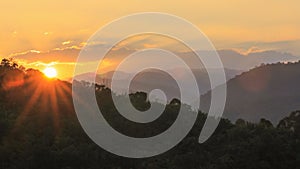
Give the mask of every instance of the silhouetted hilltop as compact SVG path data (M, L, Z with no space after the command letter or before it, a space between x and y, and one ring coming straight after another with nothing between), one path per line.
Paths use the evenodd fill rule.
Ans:
M240 118L257 123L262 117L270 120L275 124L279 122L279 120L288 115L289 112L300 109L300 62L296 63L290 63L286 64L280 63L274 64L262 65L247 72L243 73L228 81L227 86L227 99L224 117L234 121ZM202 110L206 111L209 105L210 97L210 91L202 97Z

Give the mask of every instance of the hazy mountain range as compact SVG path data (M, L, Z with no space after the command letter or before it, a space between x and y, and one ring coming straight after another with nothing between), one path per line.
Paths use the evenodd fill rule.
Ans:
M234 50L218 50L219 55L221 60L222 60L224 67L228 69L244 70L246 71L257 66L264 63L264 64L282 62L292 62L300 60L300 57L287 53L280 52L273 50L264 50L266 51L256 50L245 53L238 52ZM201 56L206 57L208 57L212 56L212 52L208 51L200 51L198 52Z
M261 118L269 119L274 123L278 123L279 120L286 116L289 112L300 109L300 80L300 63L281 64L277 62L294 62L300 58L290 54L273 51L264 51L250 52L247 54L242 54L233 50L219 50L219 54L225 67L226 78L228 81L227 85L228 89L227 99L224 116L235 122L239 117L249 121L257 121ZM130 92L142 91L147 92L157 88L161 89L166 93L168 101L174 98L180 98L180 92L175 79L185 82L189 80L186 77L186 72L182 67L168 70L176 75L173 78L166 73L156 70L149 70L141 72L134 77L130 85ZM210 100L210 92L211 88L209 79L206 69L192 69L197 81L200 93L202 95L201 102L201 110L207 112ZM112 71L96 76L96 82L110 87L113 75L115 76L115 87L114 92L119 93L124 93L125 89L123 85L126 80L133 75L132 73L117 71ZM85 73L75 77L76 80L93 81L94 73ZM204 56L211 56L209 51L203 51L198 54ZM219 76L217 69L210 69L214 76ZM188 95L193 96L195 92L190 90ZM188 100L187 103L191 103L196 102L193 100ZM184 88L190 88L187 82ZM271 65L264 65L265 64L273 64ZM252 70L247 70L252 68ZM158 100L160 99L158 95Z
M142 91L147 92L151 91L153 89L157 88L164 89L165 92L169 94L168 99L169 100L175 97L180 97L177 84L175 80L183 82L185 84L182 88L189 88L189 81L187 77L187 71L182 68L177 68L168 71L176 75L172 79L172 77L166 73L158 70L149 69L145 71L139 73L135 76L131 82L130 87L130 92ZM112 71L102 74L96 74L96 83L107 85L105 86L111 87L112 78L115 76L115 88L114 92L119 93L123 93L126 91L124 85L127 80L135 74L121 71ZM198 84L200 94L203 94L209 91L211 88L209 77L207 71L204 69L191 69ZM74 77L78 81L82 81L93 82L95 75L94 73L86 73ZM225 69L224 71L226 75L226 79L228 80L243 72L243 71L239 70ZM219 76L219 71L216 69L210 69L212 76ZM190 91L190 94L194 94L194 91ZM71 79L68 80L71 81Z
M248 70L263 63L272 63L281 62L296 61L300 59L300 57L294 55L290 53L281 52L274 50L267 50L253 49L246 52L240 52L236 50L230 49L226 49L222 50L217 50L218 53L222 61L225 68L230 69L244 70ZM71 49L59 50L51 50L45 53L41 52L31 51L14 55L14 58L28 61L28 63L35 63L43 58L48 59L44 61L50 62L54 60L66 63L71 62L76 62L78 56L81 50L76 48L69 48ZM115 55L111 56L111 59L118 60L122 59L132 53L137 52L137 50L130 49L126 49L122 48L122 50L114 51ZM211 57L213 53L212 51L195 51L202 57ZM192 54L188 52L178 52L174 53L185 57L188 61ZM197 69L200 67L193 67L193 69ZM92 55L97 55L96 53Z

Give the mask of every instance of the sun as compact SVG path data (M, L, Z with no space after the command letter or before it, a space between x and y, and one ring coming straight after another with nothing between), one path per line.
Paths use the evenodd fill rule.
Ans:
M57 72L55 68L51 67L48 67L44 69L43 72L48 78L53 78L57 76Z

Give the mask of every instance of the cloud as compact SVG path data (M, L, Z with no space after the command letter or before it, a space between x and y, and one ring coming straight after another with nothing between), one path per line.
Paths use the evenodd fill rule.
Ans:
M259 42L255 41L251 42L246 42L233 45L237 47L237 48L244 49L244 50L250 48L248 47L254 46L258 47L262 49L274 50L282 52L288 52L294 55L300 56L300 47L299 49L300 43L300 39L298 40L285 40L281 41L263 42Z
M36 61L38 62L20 62L20 63L30 67L37 67L42 66L46 67L48 66L63 65L74 65L77 63L75 62L53 62L47 63L40 61Z
M247 55L251 54L252 53L258 53L270 50L271 49L262 49L256 46L252 46L254 47L251 47L248 49L235 48L231 49L241 54L246 56Z
M25 60L29 62L43 61L44 62L51 62L55 61L60 62L75 62L77 57L79 53L81 48L77 46L73 46L71 47L61 48L57 48L47 51L41 51L31 50L23 52L12 54L8 56L20 60Z
M72 41L68 40L70 41L66 41L62 42L62 45L68 45L72 43Z
M117 50L121 48L126 48L130 50L139 50L153 48L160 48L167 49L174 52L182 51L186 48L181 42L177 40L167 36L154 34L148 33L149 34L136 35L123 40L115 46L113 50Z
M109 44L102 42L93 42L89 44L91 51L89 55L93 56L92 59L83 60L81 63L76 63L80 52L84 45L88 45L86 42L82 42L75 46L70 40L60 42L67 42L62 47L53 49L48 51L29 50L27 51L11 54L10 56L21 61L25 67L34 67L42 70L45 66L54 65L59 67L69 77L72 75L75 64L81 65L82 70L90 70L91 64L97 64L99 60L99 51L107 51ZM148 36L133 37L133 39L128 39L120 43L108 52L99 68L101 68L100 72L104 72L114 70L121 62L123 60L130 55L142 49L153 48L160 48L171 51L175 54L180 55L193 69L202 68L204 67L199 61L195 62L195 55L190 51L186 51L182 44L176 41L173 41L168 38L159 36L147 35ZM299 60L300 58L293 54L274 50L271 48L260 48L261 45L255 45L249 48L243 48L243 47L231 49L218 50L218 52L225 68L243 70L248 70L263 63L290 62ZM212 51L196 51L200 56L207 57L212 57ZM146 60L138 59L128 66L128 70L134 66L139 65ZM161 58L160 62L170 62L172 61ZM147 62L151 63L153 60L149 55ZM289 43L287 42L277 42L280 43Z
M21 55L34 54L40 54L41 52L37 50L30 50L28 51L21 52L19 53L15 53L8 56L10 57L17 57Z

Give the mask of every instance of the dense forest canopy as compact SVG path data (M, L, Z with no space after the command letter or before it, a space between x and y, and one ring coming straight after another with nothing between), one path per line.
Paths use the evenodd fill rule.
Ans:
M282 119L276 127L267 119L261 119L259 123L252 123L239 118L234 124L226 119L222 119L216 131L208 141L202 144L198 144L198 137L207 115L199 111L196 123L188 136L173 149L161 155L145 159L130 159L121 157L108 153L91 141L80 126L73 108L71 88L73 84L57 79L48 79L39 71L22 67L10 59L3 59L0 66L0 158L0 168L7 169L94 169L102 168L137 169L145 168L158 169L166 168L175 169L201 169L230 169L234 168L253 169L298 168L300 163L300 111L294 111L289 116ZM118 115L111 97L111 90L105 86L96 84L95 90L99 106L103 111L105 117L117 131L137 137L146 137L157 134L169 127L176 118L180 106L188 106L181 104L179 100L175 99L168 104L162 116L156 121L148 125L141 125L132 123ZM144 110L151 106L147 99L147 93L138 92L130 95L131 101L137 109ZM82 82L73 82L86 88L91 86Z

